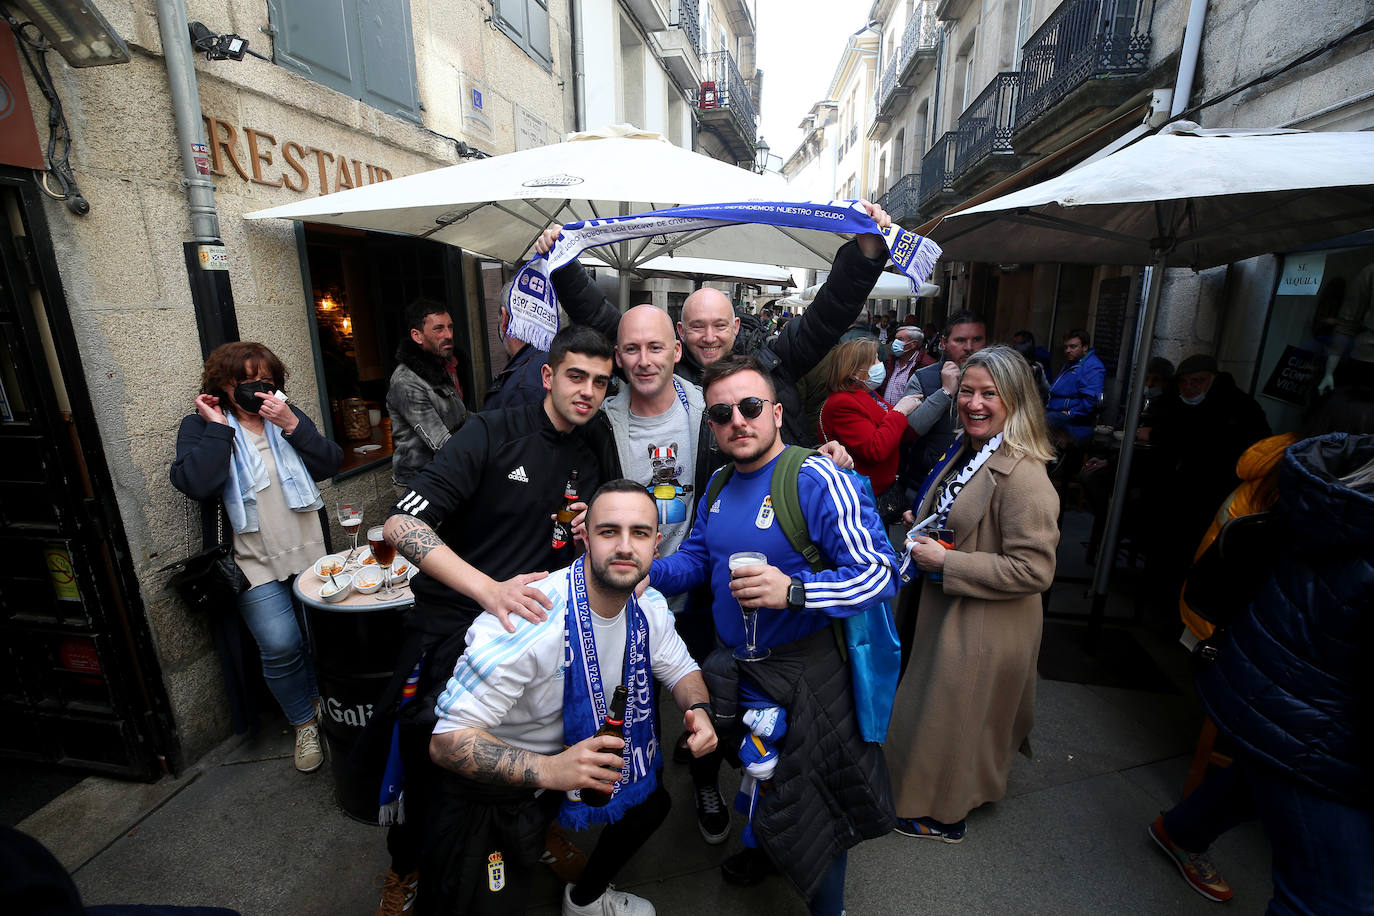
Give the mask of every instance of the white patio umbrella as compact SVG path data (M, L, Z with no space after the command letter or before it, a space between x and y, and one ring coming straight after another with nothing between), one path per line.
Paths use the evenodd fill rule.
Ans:
M1162 283L1161 268L1175 266L1202 269L1374 227L1374 132L1204 130L1189 122L1178 122L1107 157L1044 182L948 216L929 232L951 260L1149 265L1148 294L1137 337L1124 438L1106 533L1101 544L1094 577L1093 627L1100 627L1141 408L1144 377Z
M883 299L906 298L912 296L910 284L906 278L884 270L868 295L867 299ZM940 288L934 284L923 282L920 286L918 296L923 297L939 295ZM806 301L814 299L822 284L816 284L803 289L799 296Z
M756 200L799 201L805 199L778 176L762 175L674 146L661 136L622 125L570 136L568 141L451 166L247 214L248 220L283 218L430 238L515 264L533 255L533 242L548 225L649 211L678 205ZM597 249L602 258L622 272L622 296L628 296L628 271L651 259L669 254L725 260L826 269L846 237L826 232L749 224L638 240Z

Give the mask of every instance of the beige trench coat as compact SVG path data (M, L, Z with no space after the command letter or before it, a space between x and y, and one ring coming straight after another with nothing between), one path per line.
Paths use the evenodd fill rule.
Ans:
M946 553L942 584L923 580L911 660L898 690L886 746L896 812L901 817L927 816L946 823L959 822L977 805L1003 798L1015 754L1032 727L1037 674L1036 667L1042 633L1042 593L1053 582L1059 533L1057 521L1059 501L1041 461L1010 455L1004 446L994 453L967 483L952 505L948 527L953 528L955 549ZM929 490L916 517L929 515L939 484ZM939 481L968 463L956 458Z

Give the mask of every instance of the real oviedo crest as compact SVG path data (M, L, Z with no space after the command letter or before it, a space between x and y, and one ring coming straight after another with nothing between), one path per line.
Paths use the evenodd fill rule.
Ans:
M505 888L506 882L505 869L502 852L496 850L488 856L487 870L489 891L498 892Z

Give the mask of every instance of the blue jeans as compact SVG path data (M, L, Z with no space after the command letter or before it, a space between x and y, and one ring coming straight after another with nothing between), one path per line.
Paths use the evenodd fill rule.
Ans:
M1238 753L1232 767L1210 771L1196 791L1164 816L1165 831L1174 842L1190 852L1203 852L1212 841L1232 826L1257 815L1262 822L1273 851L1272 869L1273 895L1266 912L1276 915L1374 913L1374 874L1368 866L1374 859L1374 812L1347 806Z
M809 903L809 910L812 916L840 916L844 911L844 891L847 863L847 850L839 854L826 873Z
M309 722L315 715L313 703L318 694L315 675L308 648L299 623L289 581L273 581L251 588L239 596L239 611L259 646L264 679L292 726Z

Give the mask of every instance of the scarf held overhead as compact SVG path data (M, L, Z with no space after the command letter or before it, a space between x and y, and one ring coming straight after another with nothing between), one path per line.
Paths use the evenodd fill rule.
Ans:
M841 201L803 203L758 201L681 206L619 217L581 221L567 224L549 254L532 258L516 274L506 303L511 313L510 334L546 350L559 326L558 306L550 274L574 260L586 249L645 237L680 234L740 224L762 224L788 228L855 234L882 234L892 262L907 278L914 297L933 271L942 250L933 241L893 225L882 231L858 201Z
M623 775L615 784L610 801L603 807L590 807L569 796L562 802L560 822L571 829L584 829L596 823L614 823L630 808L642 802L654 790L662 763L655 720L654 690L649 659L650 651L648 621L632 593L623 612L627 634L622 680L628 691L624 723ZM563 698L564 744L572 746L596 733L605 718L609 705L596 648L585 577L585 557L578 558L571 567L565 629L565 668Z

